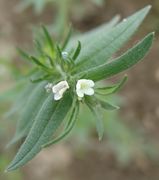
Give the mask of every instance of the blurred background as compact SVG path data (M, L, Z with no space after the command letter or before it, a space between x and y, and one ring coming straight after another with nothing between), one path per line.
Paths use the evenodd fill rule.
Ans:
M159 57L158 53L159 43L159 1L157 0L95 0L0 0L0 124L0 180L84 180L115 180L119 179L128 180L159 180L159 140L159 102L158 98L159 86ZM128 46L137 41L150 31L156 31L156 38L151 51L144 61L139 64L131 70L127 71L129 79L125 86L118 95L109 97L111 101L120 106L120 110L112 112L105 112L105 135L103 141L99 142L95 130L95 124L89 111L86 107L82 107L82 112L75 128L69 137L60 143L44 150L22 169L11 173L4 173L5 168L16 152L20 144L16 145L9 149L5 148L7 143L14 133L16 124L17 116L8 116L7 113L20 91L21 85L16 85L28 70L24 62L20 59L15 47L31 50L34 35L39 27L41 23L46 24L52 34L58 38L63 35L71 23L73 28L82 33L108 21L118 13L123 19L148 4L152 4L152 10L135 36ZM111 81L117 81L115 76Z

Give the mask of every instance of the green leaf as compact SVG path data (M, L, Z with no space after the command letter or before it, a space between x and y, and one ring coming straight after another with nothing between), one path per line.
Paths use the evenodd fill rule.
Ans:
M42 106L45 99L47 98L48 94L46 92L45 88L46 82L42 82L42 83L36 85L36 89L35 87L31 92L30 90L30 96L28 96L28 99L24 109L18 122L15 135L14 136L10 143L7 145L9 146L15 143L27 135L32 125L37 114Z
M17 48L18 53L22 56L21 57L27 60L30 60L30 56L25 52L21 49L19 48Z
M90 69L97 66L102 65L108 61L112 55L120 49L130 38L136 31L142 22L149 11L151 7L152 6L148 6L143 9L139 11L122 22L113 28L112 27L111 31L98 34L92 38L92 40L88 42L86 46L81 45L83 47L80 54L77 59L77 63L75 68L72 73L75 73Z
M50 69L46 66L35 57L31 56L30 57L30 58L34 63L43 68L47 70Z
M100 66L93 68L88 71L80 73L79 76L85 76L85 78L91 79L95 81L97 81L110 77L123 71L130 68L131 67L143 59L143 58L148 52L151 46L153 41L154 33L151 33L148 35L140 42L121 56L110 62Z
M36 117L33 125L25 141L20 148L17 154L9 166L8 165L7 171L11 171L16 169L24 165L25 164L35 156L41 149L42 145L47 143L50 139L57 129L61 124L68 112L69 111L72 104L72 99L70 95L71 94L66 93L63 98L59 101L54 101L52 95L52 94L47 98L43 104L43 105Z
M41 82L39 81L47 80L53 77L51 76L53 75L46 74L42 76L41 76L36 79L31 78L30 80L34 83Z
M67 136L73 128L76 122L79 110L79 104L73 108L73 111L71 111L71 115L68 121L68 124L66 128L62 134L56 138L50 141L42 146L44 148L54 144L58 142Z
M98 98L98 103L100 104L103 109L108 110L115 110L119 109L119 107L111 104L105 101L99 100Z
M42 44L41 46L41 42L37 39L39 38L35 39L34 40L34 44L36 49L38 53L38 54L43 55L44 54Z
M93 38L99 35L104 33L108 33L119 21L120 20L120 16L116 15L118 16L116 16L109 22L96 28L94 28L94 29L87 32L81 35L79 35L73 38L70 41L68 45L67 50L72 49L74 49L74 47L77 41L80 41L82 45L83 49L88 43L89 42L91 42Z
M60 59L62 58L62 51L59 45L56 46L57 52L57 54Z
M99 140L102 140L104 134L104 130L103 115L101 109L101 107L98 103L96 106L92 106L88 101L86 103L90 110L93 114L96 121L96 127L98 135Z
M127 76L123 76L125 77L118 83L114 85L100 88L98 88L95 90L97 94L102 95L108 95L113 94L119 91L125 83L127 80L128 79Z
M81 50L81 45L80 41L78 41L78 45L76 50L74 54L72 59L75 61L79 55Z
M62 46L62 50L66 50L65 49L70 39L72 33L72 29L70 25L69 31L65 40Z
M45 26L42 26L42 28L46 38L48 46L50 49L51 58L52 57L54 57L54 45L51 37Z

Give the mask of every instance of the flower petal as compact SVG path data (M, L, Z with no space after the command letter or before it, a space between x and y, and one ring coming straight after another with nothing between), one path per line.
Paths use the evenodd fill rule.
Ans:
M85 95L83 94L89 95L90 95L90 96L94 94L94 89L91 87L95 87L93 86L95 85L93 81L88 79L81 79L77 81L76 88L76 92L79 98L80 97L81 98Z
M84 97L84 93L82 91L78 90L76 90L76 92L79 98L80 96L81 98Z
M85 81L89 87L94 87L95 84L94 83L92 80L87 80Z
M92 88L87 88L89 89L85 89L84 94L89 95L90 95L90 96L94 94L94 89Z
M61 99L62 97L62 95L58 93L57 93L55 94L54 95L54 100L56 100L56 101Z
M57 100L61 99L63 97L63 93L69 88L69 86L67 82L68 81L62 81L52 87L52 91L54 94L54 99Z

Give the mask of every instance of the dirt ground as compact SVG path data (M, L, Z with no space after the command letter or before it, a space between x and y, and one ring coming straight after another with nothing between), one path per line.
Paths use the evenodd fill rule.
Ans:
M85 19L78 20L73 17L71 18L75 27L83 31L87 30L110 19L114 14L120 14L125 17L147 4L152 4L153 6L151 13L143 25L139 32L139 35L134 38L134 41L152 30L157 31L156 40L151 51L144 61L139 64L133 69L128 71L129 78L128 82L121 92L121 94L126 102L121 109L121 114L127 124L132 125L137 124L141 127L153 138L157 140L159 136L159 102L158 98L159 86L159 56L158 51L159 45L158 34L159 22L156 20L159 15L159 5L158 0L141 0L143 1L135 0L107 0L104 7L100 7L92 6ZM94 180L141 180L159 180L159 167L156 163L148 162L144 159L136 163L132 162L127 166L120 166L116 159L111 151L104 152L99 150L98 148L88 148L87 150L78 152L72 148L70 144L60 144L52 148L50 148L42 152L22 170L24 174L24 180ZM14 46L27 46L32 40L31 25L37 25L41 22L52 23L53 15L50 7L41 15L36 17L31 8L22 13L16 13L15 6L19 0L0 0L0 56L6 55L8 51L14 55ZM98 147L98 143L93 141L92 143L96 143L94 147Z

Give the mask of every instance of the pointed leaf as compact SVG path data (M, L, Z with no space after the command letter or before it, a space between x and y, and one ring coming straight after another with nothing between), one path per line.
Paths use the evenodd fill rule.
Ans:
M76 122L78 113L79 111L79 106L78 104L76 108L76 106L74 107L72 113L71 111L71 115L68 123L69 123L65 130L61 135L45 144L42 146L44 148L54 144L58 142L67 136L73 128Z
M72 99L70 96L70 94L66 93L63 98L59 101L55 102L53 99L52 94L47 98L43 104L43 105L35 119L35 121L25 141L20 148L16 156L8 167L7 170L8 171L14 170L22 166L28 162L30 160L41 150L41 146L49 141L51 137L55 132L60 125L70 109L72 103Z
M123 85L124 85L127 80L127 76L124 76L124 77L120 82L116 84L111 86L107 86L102 88L98 88L96 89L96 93L102 95L109 95L115 93L120 90Z
M77 64L73 72L75 73L78 72L92 68L103 64L110 59L114 53L118 51L130 38L136 31L142 22L149 11L151 7L152 6L147 6L128 18L126 19L128 20L123 21L112 29L112 30L107 33L96 34L96 36L89 42L87 42L87 46L84 46L84 48L82 48L81 52L78 58L77 59Z
M99 104L95 106L93 106L87 102L87 106L88 106L90 110L93 114L96 121L96 127L98 135L99 140L102 140L104 133L104 126L103 119L103 115L101 111L101 106Z
M18 53L22 56L21 57L27 60L30 60L30 56L25 52L21 49L19 48L17 48Z
M46 74L42 76L37 78L38 79L32 79L34 78L29 79L32 81L30 82L36 83L44 80L48 80L48 79L52 78L52 75L48 74Z
M46 66L35 57L31 56L30 57L30 58L34 63L43 68L47 70L48 70L48 67Z
M72 32L72 28L70 26L69 31L65 40L62 46L62 50L66 50L65 49L70 39Z
M79 55L81 50L81 45L80 41L78 41L78 45L76 50L74 54L72 59L75 61Z
M91 30L81 35L79 35L75 37L71 40L70 41L68 45L67 50L74 49L74 47L77 41L79 40L81 43L83 48L89 43L87 42L91 42L94 37L98 36L100 34L107 33L119 22L120 18L121 17L117 15L117 16L114 17L110 22L106 23L105 24L93 29L94 30Z
M111 104L105 101L99 100L98 101L98 102L101 106L103 109L108 110L115 110L119 109L119 107Z
M29 92L32 95L28 96L27 104L26 102L25 107L18 122L16 130L16 133L11 141L8 145L8 146L13 144L20 140L22 138L27 135L34 121L34 119L42 106L43 103L46 98L47 98L48 94L46 92L45 88L46 82L42 82L42 83L36 85L36 88Z
M91 79L95 81L97 81L110 77L123 71L130 68L131 67L143 59L143 58L148 52L151 46L153 41L154 33L151 33L148 35L140 42L121 56L110 62L100 66L93 68L86 72L80 73L79 76L83 74L85 77L86 78Z
M42 26L43 31L45 35L47 42L50 48L50 50L53 54L54 50L54 45L51 37L45 26Z

